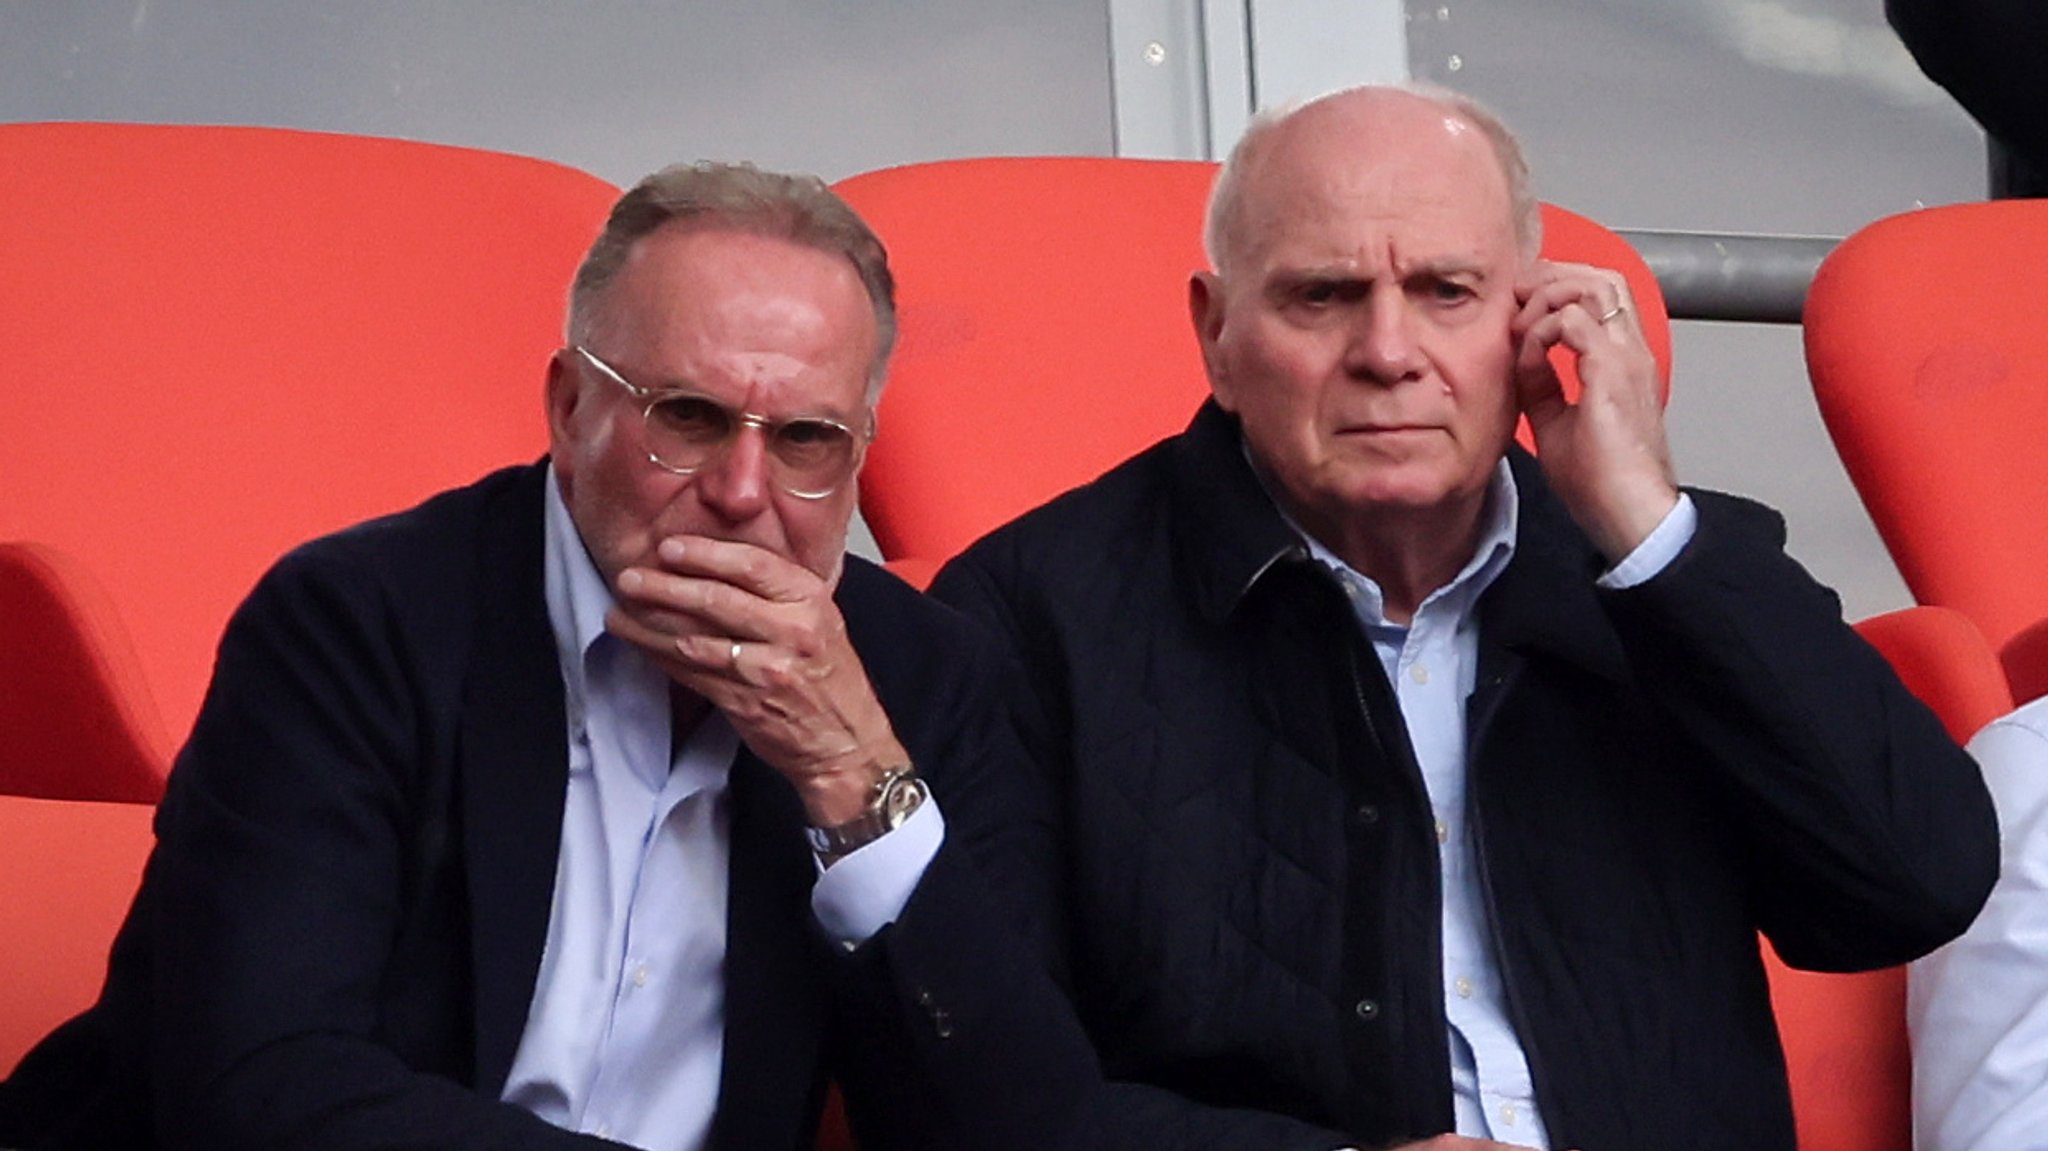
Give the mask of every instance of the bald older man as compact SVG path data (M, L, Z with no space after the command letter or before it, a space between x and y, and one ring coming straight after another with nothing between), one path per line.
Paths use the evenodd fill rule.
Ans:
M1037 763L1064 812L1065 974L1118 1093L1105 1131L1136 1146L1321 1150L1442 1138L1595 1151L1792 1149L1794 1124L1758 946L1760 929L1793 964L1839 970L1895 964L1927 951L1969 924L1996 872L1996 828L1977 770L1840 617L1838 601L1783 554L1783 522L1760 505L1675 485L1651 354L1620 274L1539 259L1539 217L1516 142L1489 113L1450 94L1366 87L1256 121L1217 180L1208 231L1213 270L1192 278L1189 303L1213 393L1186 431L980 542L941 574L936 592L996 625L1028 666L1042 723ZM1560 346L1576 359L1584 394L1566 399L1547 356ZM1520 415L1534 427L1536 457L1510 443Z

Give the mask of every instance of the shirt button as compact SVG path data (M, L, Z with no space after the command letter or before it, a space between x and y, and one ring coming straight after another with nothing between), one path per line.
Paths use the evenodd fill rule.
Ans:
M1376 1001L1370 998L1360 999L1355 1005L1354 1012L1361 1021L1368 1022L1376 1021L1380 1013L1380 1006Z
M1503 1122L1508 1126L1512 1126L1517 1122L1518 1112L1516 1107L1513 1103L1502 1104L1500 1111Z
M1417 685L1425 685L1429 682L1430 674L1426 665L1418 663L1410 667L1410 677Z
M595 1129L593 1133L600 1138L609 1138L612 1133L608 1124L600 1123Z
M1376 824L1380 818L1380 812L1376 805L1368 803L1359 805L1354 811L1356 822L1361 825L1368 826Z
M1460 998L1471 998L1473 991L1473 985L1471 979L1464 977L1459 977L1454 982L1454 990Z
M647 966L644 962L636 965L631 975L631 983L634 988L644 988L647 984L649 978Z
M1435 832L1438 844L1447 844L1449 836L1449 829L1446 823L1440 820L1435 822Z

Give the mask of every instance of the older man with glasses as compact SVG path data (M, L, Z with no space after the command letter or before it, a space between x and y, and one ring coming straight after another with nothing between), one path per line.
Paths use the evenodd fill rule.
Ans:
M1020 768L988 652L964 622L843 548L894 328L893 290L881 244L820 182L731 165L665 169L623 196L574 280L564 347L546 370L550 456L296 550L264 578L227 629L209 698L174 772L159 823L160 841L98 1006L45 1043L0 1092L0 1146L287 1148L796 1148L811 1140L827 1073L840 1078L864 1146L1070 1146L1093 1058L1030 949L994 914L1040 819L1001 789Z

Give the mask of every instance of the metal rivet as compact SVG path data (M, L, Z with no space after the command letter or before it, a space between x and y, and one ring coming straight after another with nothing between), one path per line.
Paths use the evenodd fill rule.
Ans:
M1354 1009L1356 1015L1361 1021L1370 1022L1375 1021L1379 1016L1380 1008L1376 1001L1369 998L1358 1000Z
M1147 43L1142 52L1143 59L1150 65L1158 66L1165 62L1167 54L1165 46L1156 40Z
M1451 54L1446 61L1446 67L1449 72L1457 72L1462 70L1464 63L1461 56L1456 54Z

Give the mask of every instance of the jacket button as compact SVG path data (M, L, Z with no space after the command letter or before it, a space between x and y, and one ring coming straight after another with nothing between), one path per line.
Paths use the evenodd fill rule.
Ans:
M1361 1021L1370 1023L1376 1021L1380 1013L1380 1006L1376 1001L1370 998L1363 998L1356 1003L1354 1009L1356 1015Z
M1374 804L1367 803L1358 805L1354 812L1354 816L1357 823L1362 826L1372 826L1378 824L1380 817L1380 809Z

